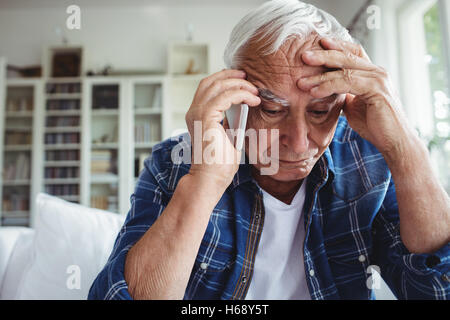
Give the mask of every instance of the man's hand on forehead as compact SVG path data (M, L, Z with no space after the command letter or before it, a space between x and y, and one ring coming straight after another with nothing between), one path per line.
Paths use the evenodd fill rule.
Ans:
M320 42L324 50L307 51L302 53L301 58L306 65L313 67L323 67L333 69L324 73L300 78L297 83L297 87L301 90L307 92L312 96L318 99L328 97L334 94L346 94L345 104L343 109L351 127L372 144L384 155L391 154L407 141L412 134L401 106L400 100L392 87L389 75L384 69L372 63L362 47L356 44L343 41L325 38Z

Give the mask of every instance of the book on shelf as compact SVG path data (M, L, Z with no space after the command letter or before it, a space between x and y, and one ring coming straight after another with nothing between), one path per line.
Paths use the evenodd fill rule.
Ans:
M69 93L80 93L81 91L81 84L77 82L73 83L48 83L46 87L46 93L50 94Z
M45 144L75 144L80 142L80 134L78 133L47 133L45 136Z
M57 185L46 185L45 188L45 192L52 195L57 196L78 196L79 194L79 185L77 184L67 184L61 185L55 184Z
M111 168L112 158L112 152L108 150L92 150L91 153L91 173L96 174L105 173L110 172Z
M32 98L28 97L22 97L20 98L9 98L7 99L6 110L9 112L33 111L33 103Z
M79 168L77 167L47 167L49 168L45 168L45 179L63 179L78 178L79 176Z
M53 151L46 151L45 156L45 160L48 161L79 161L80 157L80 153L79 150L65 150L63 151L57 150Z
M135 159L135 177L137 178L144 168L144 164L145 160L149 157L151 153L141 153Z
M29 132L7 132L5 135L5 145L27 145L31 144L32 136L33 135Z
M3 198L2 207L2 211L4 212L21 211L25 211L29 210L29 200L28 196L21 194L5 194Z
M46 105L47 107L47 111L51 111L62 110L60 111L67 110L80 110L80 100L78 99L65 99L61 100L57 99L58 100L48 100Z
M92 109L118 109L119 103L119 89L118 85L96 85L93 89L92 101L93 99Z
M30 160L29 156L21 152L17 157L16 161L7 163L4 172L4 180L8 181L27 180L30 178Z
M148 122L140 123L136 123L135 126L134 130L135 134L135 142L140 143L159 141L161 136L160 131L161 133L160 121L156 119L150 119L150 121Z
M91 207L112 212L117 212L118 210L117 196L104 195L100 195L96 196L91 196Z
M46 126L49 127L65 127L63 126L75 127L79 126L80 121L80 117L78 116L48 116L46 119Z

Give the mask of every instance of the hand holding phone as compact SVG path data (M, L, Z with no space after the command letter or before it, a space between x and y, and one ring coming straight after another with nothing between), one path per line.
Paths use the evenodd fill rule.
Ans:
M240 105L233 105L227 110L225 112L230 129L234 129L237 130L236 144L235 145L236 150L241 151L243 147L245 136L245 131L247 122L249 107L247 104L242 104Z

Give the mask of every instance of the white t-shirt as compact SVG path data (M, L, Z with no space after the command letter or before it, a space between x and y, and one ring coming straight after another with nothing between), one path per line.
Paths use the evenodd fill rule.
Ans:
M304 268L303 247L305 235L303 208L305 200L306 186L306 178L289 206L263 190L263 199L265 210L264 225L256 255L253 275L246 298L248 300L311 300L307 286Z

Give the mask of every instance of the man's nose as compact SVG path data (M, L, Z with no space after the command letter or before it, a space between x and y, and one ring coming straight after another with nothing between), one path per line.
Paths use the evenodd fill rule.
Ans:
M282 132L280 140L281 144L291 152L298 155L302 155L306 154L309 148L309 144L308 137L309 129L307 124L304 118L302 119L299 117L295 117L289 121ZM299 159L282 159L285 160L301 160Z

